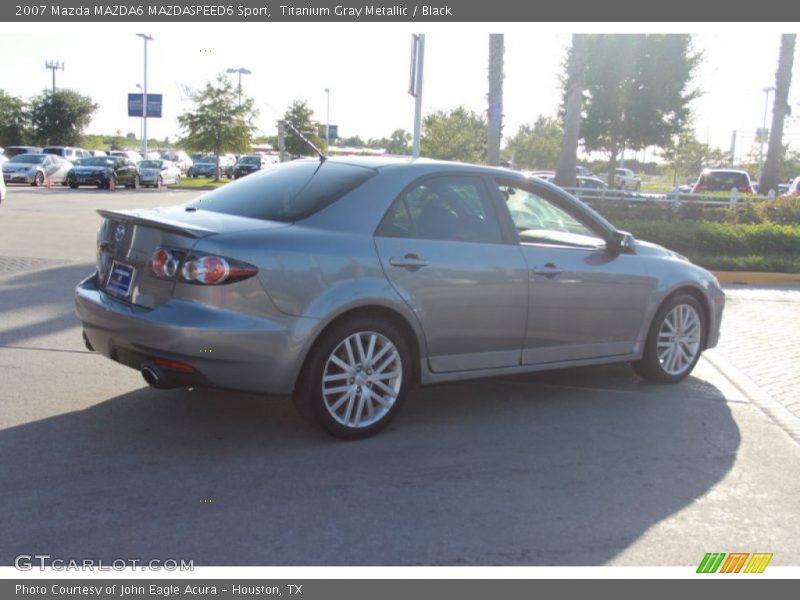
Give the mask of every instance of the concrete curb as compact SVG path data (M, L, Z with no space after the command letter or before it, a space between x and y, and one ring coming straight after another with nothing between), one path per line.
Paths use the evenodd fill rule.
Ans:
M800 418L795 415L749 377L734 366L719 353L711 351L703 353L703 358L709 363L753 404L782 429L796 442L800 444Z
M721 283L752 284L763 284L767 285L776 284L796 284L800 285L800 273L781 273L722 271L711 271Z

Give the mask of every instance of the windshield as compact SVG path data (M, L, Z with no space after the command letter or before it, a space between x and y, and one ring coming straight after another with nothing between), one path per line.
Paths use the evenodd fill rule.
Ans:
M216 163L216 159L213 155L209 157L204 157L197 160L196 162L200 164L206 164L210 163L212 164Z
M9 162L17 163L32 164L38 164L42 162L46 157L41 155L25 154L20 154L10 159Z
M139 167L142 168L160 169L162 166L162 161L158 160L145 160L139 163Z
M191 207L245 217L286 222L294 221L307 217L334 202L376 174L375 170L355 165L328 161L302 160L285 163L277 167L258 172L217 189L188 204Z
M239 160L240 164L250 164L257 165L261 163L261 158L258 156L246 156L244 157L243 157Z
M76 161L75 160L75 164L82 166L113 166L115 160L105 157L89 157L87 158L82 158Z

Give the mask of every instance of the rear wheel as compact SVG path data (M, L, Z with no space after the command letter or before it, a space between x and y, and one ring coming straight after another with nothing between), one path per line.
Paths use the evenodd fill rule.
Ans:
M77 189L79 187L77 183L69 183L69 187L72 189Z
M336 437L349 440L365 438L386 427L399 409L410 387L412 370L411 356L406 339L392 324L374 317L358 317L337 325L323 335L310 354L300 376L294 396L295 404L302 415L320 425Z
M135 175L133 179L131 184L128 186L132 189L137 189L139 186L139 176Z
M651 325L642 359L632 365L642 378L661 383L674 383L682 380L690 374L699 359L706 336L706 327L703 310L699 302L692 295L680 294L666 301L657 313Z

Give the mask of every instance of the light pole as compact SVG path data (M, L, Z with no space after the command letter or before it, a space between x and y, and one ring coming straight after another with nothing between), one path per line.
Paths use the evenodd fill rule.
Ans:
M762 161L764 152L764 130L766 130L766 126L768 110L769 96L770 92L775 90L774 86L764 88L762 90L765 94L765 103L763 119L761 141L760 141L759 164L759 178L763 169L763 165Z
M140 139L143 143L144 138L143 129L143 122L144 124L143 118L144 117L140 118ZM137 89L144 91L143 90L142 85L138 83L136 85Z
M54 94L56 90L56 70L64 70L64 62L49 61L49 59L46 63L46 69L52 70L52 93Z
M325 87L324 91L326 94L326 127L325 131L326 139L326 152L329 153L330 139L330 89Z
M147 89L147 42L154 40L153 36L149 34L137 33L136 35L144 39L144 76L142 90L143 88L142 128L143 146L144 158L147 158L148 149L147 134L147 108L148 104Z
M242 84L242 75L248 75L253 73L246 68L241 67L237 69L231 68L226 69L226 73L231 74L238 73L238 104L241 108Z

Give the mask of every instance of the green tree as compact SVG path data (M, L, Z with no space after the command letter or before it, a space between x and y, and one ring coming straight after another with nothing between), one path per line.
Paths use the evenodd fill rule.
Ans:
M0 89L0 146L21 145L27 144L30 135L29 126L29 117L26 103L21 98L8 95L4 90Z
M480 115L463 107L459 107L449 112L440 110L428 115L422 120L421 155L433 158L471 163L484 163L487 155L486 120Z
M186 134L181 143L188 149L198 151L212 151L217 157L217 167L214 180L219 181L219 154L226 152L246 153L250 151L255 128L254 122L257 115L252 98L243 98L240 105L239 101L238 88L223 74L219 74L215 82L208 82L204 88L193 93L191 97L194 104L193 110L185 112L178 117L179 124Z
M770 131L767 155L759 183L759 190L765 194L772 190L777 191L780 180L780 171L783 154L783 146L782 142L784 122L785 118L790 112L788 97L791 80L796 38L796 34L782 34L776 81L774 99L772 125Z
M367 146L366 142L358 136L353 136L345 138L341 138L338 143L342 146L348 147L361 148Z
M370 148L381 149L385 149L388 154L401 155L410 155L412 150L411 145L412 135L403 129L398 129L392 132L389 138L384 137L375 139L369 139L366 145Z
M730 164L730 158L729 153L712 147L697 140L693 132L687 132L681 134L667 146L662 153L662 157L666 162L667 172L671 172L673 177L673 185L677 184L678 178L682 179L687 176L697 176L704 168Z
M308 107L307 101L295 100L287 110L284 115L284 121L290 123L308 139L313 144L320 149L324 148L325 143L323 139L317 135L320 125L317 121L313 120L313 110ZM297 135L293 132L291 128L287 127L285 133L285 148L288 153L293 156L305 156L314 154L313 150Z
M66 145L77 145L81 142L82 133L89 124L92 116L99 106L91 98L69 89L59 89L54 92L46 91L32 99L30 105L30 112L32 132L32 141L39 145L57 144Z
M487 118L488 116L487 137L487 161L489 165L496 166L500 164L500 149L502 134L503 104L503 85L504 73L503 69L504 49L504 34L489 34L489 56L488 75L489 85Z
M609 156L609 181L613 181L613 175L618 156L626 149L639 150L648 146L664 147L688 125L691 115L690 104L700 93L689 86L701 56L692 49L691 36L670 34L622 34L618 35L589 35L587 41L584 108L585 116L581 125L581 136L587 151L605 150Z
M514 136L509 139L503 153L504 159L510 161L519 168L534 170L554 169L559 158L564 133L560 124L556 119L540 116L534 124L525 124L521 125Z

